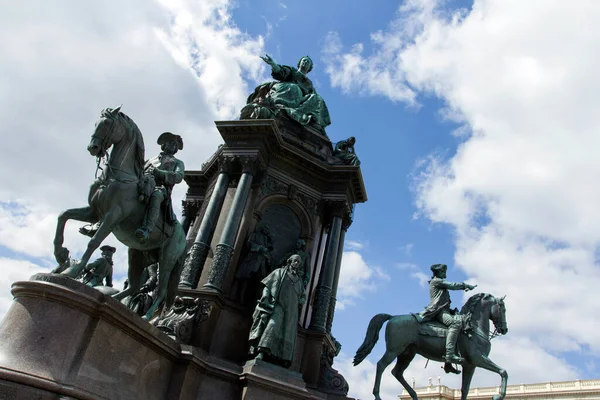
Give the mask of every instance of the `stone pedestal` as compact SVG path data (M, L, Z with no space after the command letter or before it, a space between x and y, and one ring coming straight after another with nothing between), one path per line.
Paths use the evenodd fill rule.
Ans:
M232 362L223 357L211 355L201 347L181 344L139 317L113 298L68 277L54 274L36 274L29 280L13 283L14 302L0 325L0 399L17 400L71 398L85 400L132 400L136 399L179 400L213 399L218 400L265 399L334 399L309 388L300 372L286 369L260 361ZM218 329L216 346L221 346L232 338L227 335L235 330Z
M244 386L242 397L243 400L276 400L309 399L314 400L326 399L326 397L311 394L307 389L301 373L293 371L259 360L254 359L249 361L244 365L241 380Z

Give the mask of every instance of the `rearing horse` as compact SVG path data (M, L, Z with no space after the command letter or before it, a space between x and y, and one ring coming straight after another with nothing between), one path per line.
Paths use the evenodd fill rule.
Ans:
M141 285L140 278L145 267L155 262L159 264L158 296L144 317L148 321L165 301L167 306L171 303L176 290L183 263L183 258L186 245L185 234L179 222L175 221L173 225L165 223L163 214L157 221L157 227L145 243L141 244L135 235L135 231L142 223L145 213L146 205L139 200L139 183L143 173L144 161L144 144L141 132L137 126L128 116L120 111L120 106L114 109L109 108L102 111L87 149L91 155L100 158L104 157L112 146L110 156L99 178L91 185L88 198L89 206L65 210L59 215L54 242L54 255L60 263L68 257L68 250L62 247L66 222L71 219L90 223L100 222L100 226L89 242L87 248L78 264L74 264L61 273L74 277L78 276L88 262L93 253L111 232L121 242L129 247L128 252L129 264L128 273L129 287L113 296L120 300L135 292Z
M392 316L388 314L377 314L370 321L364 342L357 351L353 362L355 366L362 362L371 351L377 342L382 325L389 320L385 332L386 351L383 357L378 361L373 393L376 400L382 400L379 396L381 377L386 368L396 357L397 361L392 373L410 395L413 400L418 400L416 393L404 378L403 374L417 353L431 360L443 362L443 356L445 352L445 338L441 337L423 335L419 333L419 324L413 315L402 315ZM466 400L475 368L480 367L498 373L501 377L500 394L493 396L493 400L501 400L505 398L508 375L506 371L497 365L488 358L491 347L489 332L489 319L493 322L498 334L505 335L508 331L506 320L506 311L503 298L496 298L489 294L480 293L472 296L462 308L461 314L471 315L472 331L469 338L463 334L459 337L458 348L464 358L461 393L461 399ZM444 326L437 322L428 322L439 327Z

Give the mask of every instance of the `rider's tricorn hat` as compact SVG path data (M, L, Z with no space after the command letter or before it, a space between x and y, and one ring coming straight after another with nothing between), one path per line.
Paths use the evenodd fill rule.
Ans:
M99 249L103 252L109 253L112 254L116 252L116 248L112 246L106 245L103 246Z
M447 269L447 266L444 264L435 264L430 267L431 271L435 273L435 272L439 272Z
M181 137L170 132L164 132L159 136L157 140L157 144L162 146L166 141L172 140L176 141L179 150L183 150L183 141Z

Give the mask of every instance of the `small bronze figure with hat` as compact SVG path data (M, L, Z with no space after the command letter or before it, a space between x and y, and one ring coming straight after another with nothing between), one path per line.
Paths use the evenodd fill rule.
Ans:
M142 191L142 200L148 200L148 204L145 217L142 226L135 231L136 237L143 243L147 241L155 227L162 204L164 203L166 210L166 220L171 223L175 221L176 217L172 209L171 198L172 189L174 185L179 183L183 180L185 167L182 161L174 157L174 154L183 149L183 141L181 137L170 132L164 132L159 137L157 142L161 147L162 152L157 156L146 161L144 168L144 179Z
M101 253L101 257L86 266L82 280L83 283L91 287L102 286L104 281L106 282L104 286L112 287L113 264L112 257L116 250L114 246L105 245L100 247Z

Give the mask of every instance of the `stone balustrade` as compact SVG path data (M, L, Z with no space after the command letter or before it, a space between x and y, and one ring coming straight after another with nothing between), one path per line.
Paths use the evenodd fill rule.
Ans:
M544 399L580 399L579 394L584 395L586 399L592 399L600 398L600 379L593 380L579 380L560 382L555 382L528 384L509 385L507 388L507 394L506 398L515 399L546 398ZM438 400L449 400L460 399L461 395L461 389L452 389L442 385L429 385L431 386L419 387L414 388L420 399ZM493 395L499 393L499 387L470 388L469 399L488 399ZM410 397L404 390L398 399L410 399ZM588 397L595 394L599 397Z

